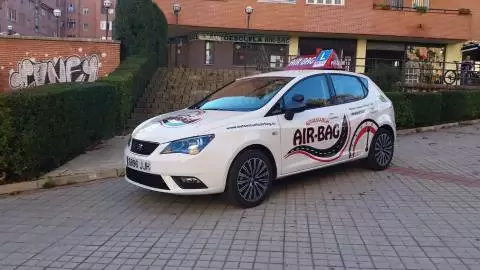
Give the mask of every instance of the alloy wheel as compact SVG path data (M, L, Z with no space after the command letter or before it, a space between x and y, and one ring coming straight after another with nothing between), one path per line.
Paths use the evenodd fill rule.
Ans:
M378 137L375 143L374 149L375 159L380 166L386 166L391 161L393 154L393 142L391 138L388 133L383 133Z
M239 195L245 200L251 202L257 201L262 198L266 191L269 183L270 174L267 163L261 159L256 157L246 160L240 168L237 179L237 187Z

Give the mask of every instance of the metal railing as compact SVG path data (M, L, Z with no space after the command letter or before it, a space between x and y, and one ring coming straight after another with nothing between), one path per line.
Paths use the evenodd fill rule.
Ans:
M468 9L450 9L428 8L429 4L428 1L420 1L415 7L412 3L412 6L404 6L404 0L373 0L373 9L385 10L400 11L413 12L430 13L434 13L453 14L468 15L472 12Z
M403 59L363 58L345 58L340 60L345 71L363 73L372 76L389 76L392 78L397 78L399 82L414 84L433 84L456 85L480 85L480 62L443 62L423 61ZM257 70L261 72L284 70L290 61L297 57L289 55L282 61L278 61L259 64Z

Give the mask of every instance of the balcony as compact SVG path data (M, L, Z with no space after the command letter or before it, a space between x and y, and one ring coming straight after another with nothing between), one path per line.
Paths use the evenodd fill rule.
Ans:
M429 7L429 0L413 0L411 6L407 6L406 4L410 3L410 1L398 0L374 0L373 3L373 9L396 11L412 12L425 13L434 13L447 14L466 15L471 15L471 10L466 8L456 9L446 9L433 7Z
M380 25L378 34L383 34L397 36L404 36L454 40L467 40L471 39L473 23L472 22L471 10L466 8L454 9L448 9L440 5L438 1L420 0L373 0L373 12L370 21Z

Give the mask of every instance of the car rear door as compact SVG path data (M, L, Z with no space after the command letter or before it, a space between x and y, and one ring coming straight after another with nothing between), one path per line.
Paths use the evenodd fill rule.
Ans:
M342 115L347 118L350 126L348 148L344 153L346 159L350 159L362 157L368 155L369 147L374 134L378 128L378 124L374 121L378 112L377 104L373 95L369 95L368 88L368 81L358 76L351 74L333 73L329 75L334 93L334 102L339 111L342 111Z

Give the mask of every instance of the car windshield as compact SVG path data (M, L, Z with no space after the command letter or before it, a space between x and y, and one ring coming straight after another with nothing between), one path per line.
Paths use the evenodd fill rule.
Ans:
M219 90L208 96L197 104L191 107L193 109L214 110L237 111L254 111L259 109L271 100L287 83L293 79L292 77L257 77L253 78L250 78L238 80L232 83L227 85Z

